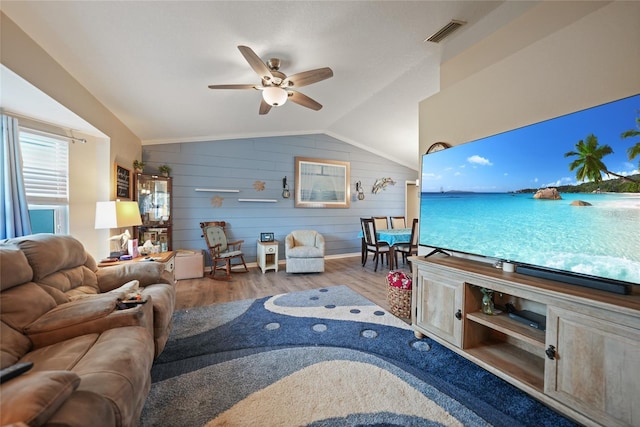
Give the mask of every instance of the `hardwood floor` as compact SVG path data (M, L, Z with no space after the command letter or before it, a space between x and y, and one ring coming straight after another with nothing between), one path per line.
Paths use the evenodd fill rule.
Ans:
M264 275L258 267L250 267L249 273L232 273L232 278L229 282L210 279L207 275L201 279L187 279L178 281L176 309L180 309L239 300L265 297L278 294L344 284L384 309L389 310L387 300L386 277L389 270L379 266L377 273L373 271L373 264L370 257L365 267L361 266L359 255L350 257L325 259L325 273L293 274L286 274L283 262L279 266L279 272L267 271ZM409 264L403 265L401 260L399 268L409 274L410 270Z

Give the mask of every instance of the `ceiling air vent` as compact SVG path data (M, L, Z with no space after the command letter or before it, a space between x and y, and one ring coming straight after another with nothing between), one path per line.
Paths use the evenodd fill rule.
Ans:
M426 41L437 43L441 42L444 39L459 28L466 23L465 21L455 20L451 20L451 21L435 33L425 40Z

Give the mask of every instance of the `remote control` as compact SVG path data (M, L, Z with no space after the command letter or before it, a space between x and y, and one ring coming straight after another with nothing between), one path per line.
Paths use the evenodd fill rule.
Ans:
M24 362L22 363L17 363L4 369L0 370L0 384L13 378L16 377L29 370L33 367L33 362Z
M123 310L134 307L138 305L144 304L148 301L146 299L144 300L122 300L117 302L116 305L119 310Z

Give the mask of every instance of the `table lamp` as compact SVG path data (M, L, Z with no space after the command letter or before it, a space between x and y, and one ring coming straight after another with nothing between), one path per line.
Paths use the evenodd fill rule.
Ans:
M138 203L134 201L117 201L96 202L96 206L95 229L116 229L127 228L123 233L110 237L110 258L119 257L126 253L127 244L131 236L128 227L142 225L142 222L139 210Z

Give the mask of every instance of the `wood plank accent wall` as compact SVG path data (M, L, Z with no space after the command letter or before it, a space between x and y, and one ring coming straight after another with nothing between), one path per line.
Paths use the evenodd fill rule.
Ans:
M247 262L256 262L256 242L261 232L273 232L280 243L280 258L284 259L284 238L293 229L314 229L324 235L326 242L326 254L331 255L360 253L359 218L383 215L389 216L404 215L405 180L416 180L419 172L324 134L149 145L143 146L143 159L146 164L145 173L155 173L159 165L166 164L172 167L173 187L173 247L177 249L206 249L198 223L202 221L224 220L228 222L229 239L244 239L243 250ZM350 209L294 208L295 168L295 157L308 157L321 159L347 161L351 162L351 205ZM376 194L370 193L375 180L382 177L390 177L397 183ZM196 192L195 188L238 189L239 193ZM282 199L282 179L286 175L292 196L288 199ZM356 198L355 184L358 180L362 182L366 198L361 202ZM238 198L249 199L277 199L277 203L239 202ZM258 191L253 187L256 180L265 182L265 191ZM222 206L214 207L211 200L216 196L224 198Z

